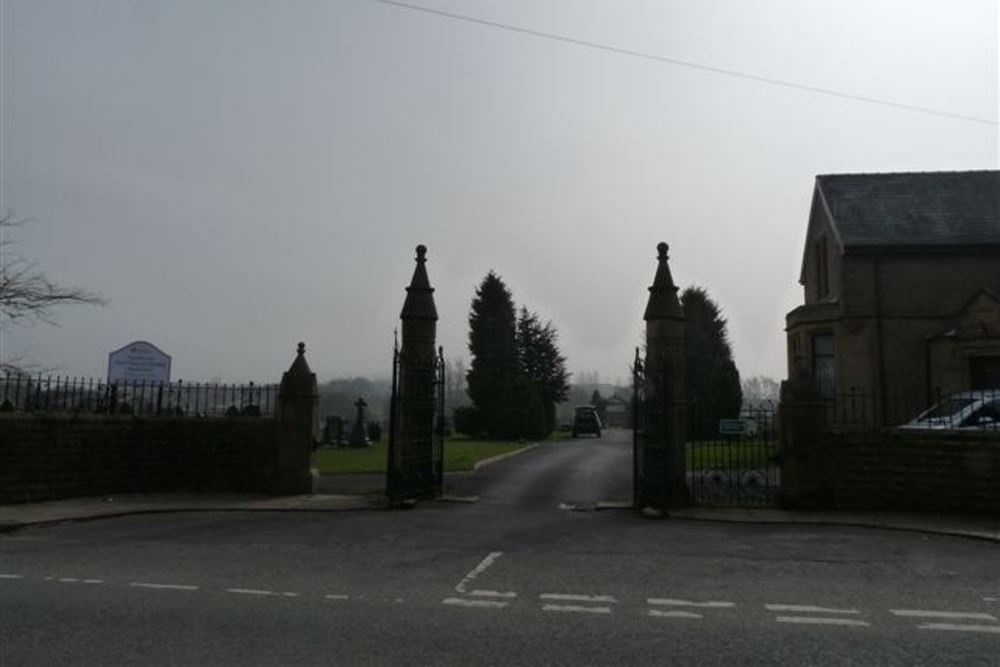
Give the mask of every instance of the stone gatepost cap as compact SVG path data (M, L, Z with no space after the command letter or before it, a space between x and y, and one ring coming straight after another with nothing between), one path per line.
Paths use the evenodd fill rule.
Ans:
M298 342L296 356L288 370L283 374L279 390L281 395L303 395L310 396L316 394L316 385L315 376L312 372L305 357L305 342Z
M416 247L416 266L410 284L406 289L407 293L399 319L414 319L437 320L438 316L433 296L434 288L431 287L426 268L426 257L427 249L425 245L421 244Z
M644 321L665 319L684 320L683 312L677 295L678 287L674 284L668 264L668 255L669 247L667 243L661 241L657 246L657 256L658 264L653 283L648 289L650 294L644 316Z

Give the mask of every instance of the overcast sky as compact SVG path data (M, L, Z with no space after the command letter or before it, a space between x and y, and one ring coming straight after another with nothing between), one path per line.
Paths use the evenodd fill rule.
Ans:
M425 243L439 311L439 338L448 356L467 356L467 315L474 288L489 269L501 273L515 297L556 325L571 371L599 371L604 380L623 379L640 334L647 287L655 271L655 244L667 240L676 282L704 286L724 309L740 374L785 376L784 314L802 300L797 278L814 176L819 173L998 168L998 7L996 0L516 0L411 0L424 7L670 59L992 121L975 122L817 93L503 29L367 0L280 1L2 0L2 208L33 222L16 233L17 249L58 281L90 288L110 300L105 308L68 308L58 312L59 326L5 327L0 355L76 375L104 376L108 352L136 339L150 340L173 356L173 379L277 380L303 339L318 377L388 374L392 339L417 243Z

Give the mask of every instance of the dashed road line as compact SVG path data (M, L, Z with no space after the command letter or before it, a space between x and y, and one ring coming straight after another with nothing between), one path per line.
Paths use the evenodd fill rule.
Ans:
M442 600L442 603L446 605L458 606L474 608L503 608L507 607L509 603L504 601L471 599L452 597Z
M476 577L480 575L498 559L501 557L503 552L497 551L489 554L471 571L456 585L454 591L465 594L467 592L466 588Z
M609 603L617 603L617 599L612 596L606 595L592 595L574 594L552 593L542 593L538 597L543 600L552 600L567 601L586 602Z
M936 623L927 623L916 626L921 630L931 630L982 633L993 634L1000 634L1000 625L982 625L960 624Z
M329 594L325 595L325 599L336 600L349 600L351 596L343 594Z
M671 610L649 609L647 613L650 617L671 618L700 619L705 617L701 614L692 612L677 610Z
M546 604L542 606L542 611L577 613L604 614L612 614L611 608L606 606L594 607L575 605L564 605Z
M770 611L805 613L837 614L852 615L857 615L861 611L851 608L836 608L807 605L775 604L765 604L765 608Z
M18 574L0 574L0 579L7 579L12 580L23 579L23 576Z
M92 585L97 584L103 584L105 580L99 579L83 579L80 583Z
M726 601L704 601L700 602L680 599L662 598L647 598L647 603L651 605L666 606L697 607L695 608L732 608L736 606L736 602Z
M175 590L192 591L199 590L199 586L178 584L168 584L144 582L130 582L129 587L152 589Z
M65 577L64 578L60 578L56 580L60 582L61 583L79 583L79 578Z
M481 597L491 597L512 599L517 597L517 592L503 592L491 590L486 590L476 589L468 593L469 595Z
M779 616L775 619L778 623L801 624L830 625L847 626L868 627L871 623L857 619L833 617L817 617L795 616Z
M227 588L226 592L235 594L263 596L281 596L281 593L275 591L260 589L232 588Z
M903 609L890 609L891 613L897 616L904 617L953 619L978 620L997 621L997 618L991 614L979 612L967 612L932 610Z

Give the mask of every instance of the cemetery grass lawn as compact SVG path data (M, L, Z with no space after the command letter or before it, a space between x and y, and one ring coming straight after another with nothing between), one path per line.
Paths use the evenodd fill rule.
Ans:
M771 440L767 441L749 440L730 443L724 442L704 442L700 441L688 442L686 446L687 471L746 469L751 468L763 468L773 464L768 461L776 452L777 441Z
M386 469L387 447L387 439L383 437L379 442L364 449L318 449L315 453L316 464L320 473L384 473ZM478 461L521 449L530 444L507 441L475 440L460 436L453 436L446 439L444 445L444 468L445 472L471 470Z

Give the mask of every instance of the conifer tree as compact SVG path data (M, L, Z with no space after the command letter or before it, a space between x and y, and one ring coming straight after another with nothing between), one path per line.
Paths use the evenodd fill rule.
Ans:
M510 292L500 277L491 270L478 287L472 302L469 318L469 351L472 359L466 377L468 394L475 407L477 423L490 435L499 435L509 428L510 411L503 404L510 399L510 389L519 371L516 344L516 320L514 303Z
M690 409L689 437L695 439L711 438L718 433L718 419L738 417L741 408L742 394L739 374L733 359L727 331L727 322L718 306L702 287L692 286L684 290L680 299L686 320L684 334L686 391Z

